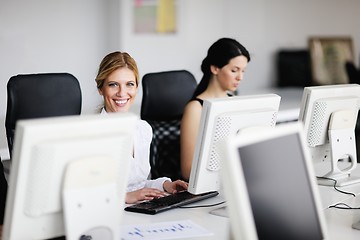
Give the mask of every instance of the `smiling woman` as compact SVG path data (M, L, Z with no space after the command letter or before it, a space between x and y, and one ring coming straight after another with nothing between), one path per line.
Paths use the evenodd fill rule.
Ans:
M104 97L105 105L105 110L108 112L127 112L132 104L133 104L136 93L137 87L137 82L134 75L133 71L125 67L114 70L104 81L103 87L99 89L99 93Z
M139 75L137 65L134 59L127 52L113 52L104 57L100 64L98 73L95 79L99 93L103 96L104 102L104 106L100 114L106 114L114 112L128 112L133 104L136 96L139 84ZM163 177L152 180L147 180L150 173L150 163L149 159L150 151L150 146L152 139L152 131L151 127L146 121L138 120L135 131L134 142L134 153L130 162L130 172L128 180L126 199L126 203L134 203L145 200L150 200L156 197L161 197L170 193L174 193L180 190L186 190L188 186L186 182L179 180L172 182L170 178Z
M135 61L128 53L124 52L113 52L104 57L104 58L100 64L98 74L95 80L96 82L99 93L104 97L104 110L108 112L124 112L128 111L132 104L136 95L137 90L139 83L139 75L137 65Z

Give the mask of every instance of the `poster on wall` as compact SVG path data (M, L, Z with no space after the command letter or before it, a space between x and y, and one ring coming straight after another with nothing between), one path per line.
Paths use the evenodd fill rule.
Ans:
M346 70L345 66L346 62L354 62L353 51L353 43L351 37L313 37L309 39L309 46L311 59L312 73L315 85L343 84L349 83L349 81Z
M133 0L134 24L134 33L139 34L171 34L177 32L176 11L176 0Z

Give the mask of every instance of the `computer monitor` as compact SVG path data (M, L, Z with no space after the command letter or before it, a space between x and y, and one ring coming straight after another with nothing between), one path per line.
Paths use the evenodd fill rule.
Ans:
M129 113L114 113L106 115L86 115L23 120L18 121L16 127L15 138L4 225L3 239L11 240L32 239L48 239L66 235L66 239L80 239L80 235L89 236L102 236L94 239L120 239L119 226L124 206L129 163L133 148L133 134L137 117Z
M360 177L352 176L351 172L357 167L357 162L355 130L359 108L360 94L360 85L356 84L340 84L338 85L330 85L309 87L305 87L304 90L300 110L299 119L303 124L308 147L309 147L311 154L318 176L333 180L318 179L318 183L322 185L334 185L334 179L338 187L360 182ZM327 174L320 169L325 169L330 170Z
M327 239L327 232L323 210L321 204L310 155L303 134L303 126L296 122L278 125L274 128L265 130L258 134L246 134L242 136L235 136L228 139L227 146L227 159L223 163L221 175L224 183L224 190L230 222L231 229L234 239L289 239L296 240L311 239L316 240Z
M274 127L276 123L276 118L280 103L280 96L273 94L263 94L261 95L235 96L231 97L209 99L204 101L200 123L200 128L198 133L189 181L188 191L193 194L197 194L219 190L221 186L219 172L221 162L224 156L224 148L223 143L230 135L239 134L255 129L261 128Z

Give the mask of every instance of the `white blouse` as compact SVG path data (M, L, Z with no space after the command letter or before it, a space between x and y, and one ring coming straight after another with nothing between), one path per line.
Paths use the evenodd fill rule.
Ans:
M150 157L150 146L152 139L152 129L150 125L145 121L139 119L137 123L135 128L134 143L134 155L130 162L130 170L128 179L127 192L131 192L143 188L155 188L164 191L163 187L163 183L167 180L171 181L171 178L163 177L152 180L148 179L149 178L150 170L149 155ZM103 107L101 114L108 114Z

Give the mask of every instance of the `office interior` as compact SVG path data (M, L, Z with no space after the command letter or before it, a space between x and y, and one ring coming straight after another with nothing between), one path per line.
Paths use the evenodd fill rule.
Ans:
M281 49L306 49L309 36L351 36L354 43L355 64L358 65L360 46L360 32L356 30L359 17L360 2L356 0L348 0L344 2L321 0L301 2L297 1L275 0L270 1L262 0L249 1L237 0L199 0L195 1L185 0L178 1L177 14L177 31L173 34L137 34L133 32L132 7L134 1L128 0L60 1L52 2L36 0L31 2L23 1L1 1L0 13L0 60L1 64L0 81L1 100L0 105L0 154L4 159L8 156L4 125L6 106L6 84L11 76L22 73L55 72L69 72L79 79L83 96L82 110L84 114L94 113L101 100L95 86L94 80L99 62L108 52L117 50L130 52L137 61L141 77L146 73L178 69L185 69L191 72L198 81L201 77L200 64L210 44L219 38L225 36L235 38L249 49L252 58L239 89L243 91L275 87L277 81L276 64L276 53ZM140 85L134 111L139 112L142 92Z
M360 1L356 0L339 1L335 0L292 1L284 0L254 0L250 1L240 0L177 0L177 27L175 33L159 34L134 33L133 28L133 5L135 1L129 0L76 0L46 1L42 0L26 1L20 0L10 1L0 0L0 61L1 65L0 78L0 154L2 161L9 158L5 132L6 95L6 84L10 77L17 74L51 72L67 72L72 74L79 80L82 91L82 114L92 114L98 111L98 107L103 101L99 95L94 81L100 60L110 51L128 51L137 61L141 77L147 73L152 72L185 69L191 72L199 82L201 76L200 65L210 44L223 36L237 39L249 50L252 58L247 68L245 78L240 84L239 92L249 93L278 88L278 73L276 67L277 53L281 50L308 50L308 39L313 36L345 36L353 38L354 64L359 68L360 48L360 33L358 29ZM139 115L141 102L142 90L140 86L133 111Z

